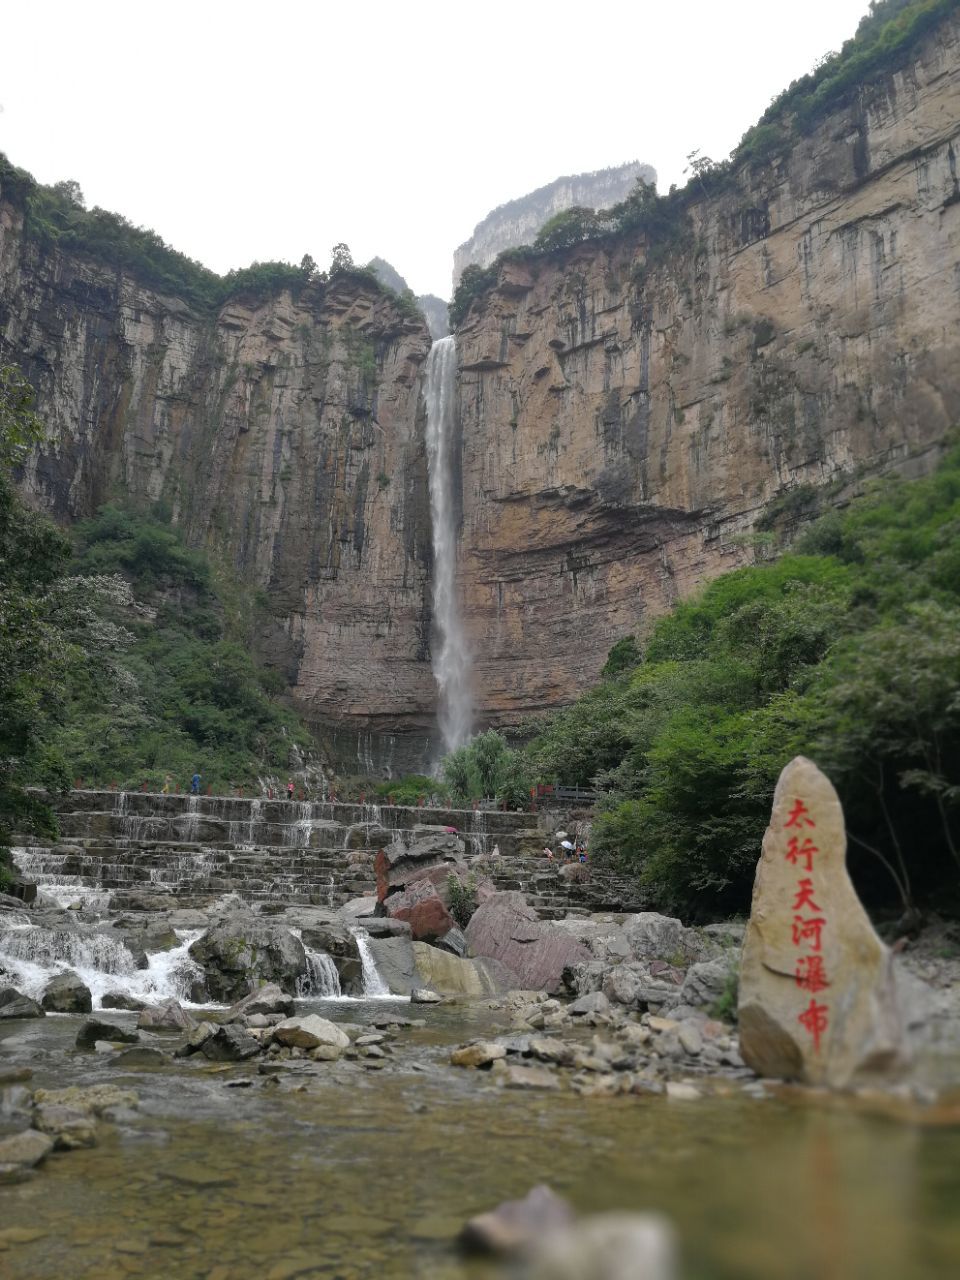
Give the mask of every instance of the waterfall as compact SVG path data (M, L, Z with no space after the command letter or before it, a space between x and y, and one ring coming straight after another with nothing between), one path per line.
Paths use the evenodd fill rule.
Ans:
M337 969L333 960L328 953L304 946L308 972L297 980L297 994L299 998L340 998L342 993Z
M189 947L201 934L201 930L177 932L178 946L167 951L149 954L147 969L137 969L132 955L122 941L103 933L44 927L18 920L0 925L0 966L18 990L38 1000L50 979L68 970L75 972L90 989L94 1008L99 1008L105 992L115 990L150 1001L172 998L188 1001L192 985L204 976L189 954Z
M433 650L433 670L439 693L438 720L445 750L454 750L469 738L472 724L470 677L470 657L464 636L456 593L455 578L457 534L453 499L453 438L456 427L456 346L454 336L439 339L431 348L426 364L424 396L426 408L426 435L433 550L433 616L439 643Z
M369 945L369 936L365 929L355 927L350 930L356 941L361 960L364 995L368 997L382 997L391 995L389 988L379 973Z

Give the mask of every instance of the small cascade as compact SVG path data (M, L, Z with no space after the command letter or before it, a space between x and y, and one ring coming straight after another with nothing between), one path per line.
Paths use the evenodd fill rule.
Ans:
M456 398L457 356L454 336L433 342L425 367L426 441L433 549L433 618L437 641L432 647L433 670L439 693L438 721L445 751L450 752L465 743L470 736L472 723L471 663L463 628L456 588L457 523L454 458L457 425Z
M230 843L244 849L251 849L255 843L257 835L256 828L260 825L262 800L258 798L249 800L249 817L237 820L232 818L228 820L228 836Z
M187 801L187 814L183 824L183 839L189 843L198 843L199 829L199 817L198 810L199 796L191 794Z
M307 973L297 980L297 995L301 998L340 998L342 994L338 972L334 962L328 953L305 947L307 966Z
M99 1009L105 992L117 990L145 1000L188 999L193 983L203 978L202 972L188 953L189 946L201 935L201 930L178 933L178 946L168 951L149 955L147 969L137 969L132 954L120 940L101 932L48 928L20 920L11 921L0 935L0 969L7 973L18 990L38 1000L52 977L68 970L75 972L90 990L94 1007Z
M368 997L383 997L392 995L389 988L378 971L369 944L369 934L362 928L356 926L350 929L356 941L362 964L362 975L364 995Z
M470 827L470 835L474 853L485 856L490 852L490 837L486 812L480 808L473 810Z
M288 847L301 848L309 847L312 832L314 828L313 807L312 802L297 802L296 807L297 817L295 822L284 827L284 845Z
M66 860L63 855L55 854L45 847L27 847L12 847L11 852L14 864L24 880L37 885L39 893L60 907L65 908L80 904L82 909L99 910L110 895L97 885L83 885L74 874L67 873L64 868Z

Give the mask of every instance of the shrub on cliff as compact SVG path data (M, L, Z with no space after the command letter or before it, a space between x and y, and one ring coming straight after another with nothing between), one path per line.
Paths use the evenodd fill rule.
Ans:
M41 436L41 424L32 411L32 395L18 371L7 366L0 367L0 884L9 877L9 864L3 850L12 832L52 835L55 829L51 810L31 788L59 789L68 775L58 739L67 714L71 684L82 678L95 687L101 700L117 696L120 685L116 660L129 639L123 629L103 619L101 609L129 600L123 582L103 574L80 578L70 573L70 543L51 521L23 506L11 484L11 468Z
M594 830L593 855L639 873L661 907L694 916L745 910L776 779L784 764L799 751L811 756L831 775L846 806L851 845L851 866L862 892L877 902L960 904L960 448L954 448L933 477L879 482L845 512L829 514L800 539L794 552L772 563L727 574L653 625L636 666L612 662L607 679L545 725L526 750L543 781L597 782L606 792Z
M256 784L258 777L289 770L291 750L308 753L312 739L294 715L276 703L281 679L257 663L250 651L249 630L258 604L245 589L216 572L203 554L186 546L177 531L157 518L110 505L75 527L74 569L80 574L118 574L129 586L135 605L121 614L132 640L123 658L126 695L104 701L99 686L80 673L69 683L66 721L59 734L59 744L69 775L102 784L157 784L170 772L183 786L197 768L215 789Z

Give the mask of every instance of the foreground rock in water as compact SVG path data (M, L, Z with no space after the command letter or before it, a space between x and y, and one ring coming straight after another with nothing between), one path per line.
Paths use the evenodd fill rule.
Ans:
M47 985L44 991L41 1003L45 1011L56 1012L90 1013L92 1007L91 992L75 972L69 970L55 976Z
M280 1044L292 1047L312 1049L324 1044L342 1051L350 1045L349 1037L335 1024L316 1015L288 1018L273 1028L272 1039Z
M593 1215L561 1231L550 1233L537 1244L530 1273L530 1280L642 1280L673 1280L677 1273L677 1254L674 1233L668 1221L658 1214L637 1214L624 1212Z
M545 1185L534 1186L524 1199L503 1202L495 1209L470 1219L463 1228L460 1237L460 1244L468 1252L504 1257L528 1250L540 1239L551 1232L563 1230L573 1222L574 1214L571 1205Z
M149 1028L161 1030L193 1030L198 1023L182 1007L176 999L169 999L157 1005L144 1008L140 1014L137 1024L138 1028Z
M255 991L263 984L273 982L289 994L296 994L298 978L306 973L306 957L302 943L288 929L245 913L236 913L217 923L190 947L190 955L205 971L207 987L212 1000L232 1003Z
M518 892L494 893L482 903L472 917L466 931L467 943L473 955L497 960L517 975L521 987L556 992L561 990L563 969L591 961L591 953L581 942L559 927L539 920L536 912Z
M473 996L498 994L519 986L519 978L497 961L483 958L467 959L418 941L412 945L419 979L415 986L422 985L444 995L460 995Z
M846 842L842 809L831 783L810 760L798 756L783 770L775 792L771 822L764 837L742 957L739 997L740 1048L744 1061L759 1074L843 1087L857 1073L893 1067L904 1055L904 1039L890 952L875 934L845 870Z
M20 1181L54 1148L54 1140L50 1135L41 1133L36 1130L29 1130L0 1139L0 1185Z
M76 1044L79 1049L93 1049L97 1041L131 1043L139 1042L138 1032L100 1018L91 1018L83 1023L76 1037Z
M5 987L0 990L0 1019L11 1018L23 1018L44 1016L45 1011L37 1002L22 994L13 987Z
M292 1015L295 1007L294 999L285 993L275 984L270 983L260 988L232 1006L221 1019L224 1024L241 1021L251 1016L279 1014Z

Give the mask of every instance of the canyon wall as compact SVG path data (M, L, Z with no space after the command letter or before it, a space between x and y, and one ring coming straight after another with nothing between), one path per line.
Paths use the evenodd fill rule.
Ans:
M816 489L839 501L873 471L932 467L946 434L960 422L960 22L955 15L921 45L907 68L870 86L781 151L689 200L673 231L651 245L640 230L502 266L495 288L475 300L459 330L458 565L480 722L506 724L570 701L597 676L611 645L717 574L756 558L756 532L795 521ZM437 704L431 669L431 555L421 385L429 338L424 323L369 280L350 274L281 291L238 294L218 308L198 308L78 252L42 247L23 231L22 200L0 189L0 328L5 350L33 380L52 440L29 464L22 482L29 499L67 522L119 494L165 503L192 544L207 546L266 596L269 619L256 640L261 653L282 672L292 697L353 768L422 766Z
M624 199L633 188L638 178L652 184L656 182L656 171L649 164L633 161L620 166L576 175L561 177L534 191L503 204L492 211L476 226L470 238L454 251L453 286L454 290L465 267L471 263L485 268L505 249L531 243L545 222L555 214L574 206L605 209Z
M31 460L22 484L28 499L63 520L78 519L119 494L165 504L192 544L206 546L267 597L271 621L257 640L262 657L280 670L302 712L329 730L348 724L348 750L368 754L364 733L432 725L435 694L429 659L430 522L422 422L418 422L421 365L431 345L425 325L372 283L348 274L295 291L238 295L210 313L144 287L138 280L75 253L43 250L22 234L23 212L0 192L0 326L6 358L14 357L32 380L53 444Z
M840 485L871 470L931 466L945 434L960 422L960 48L956 15L923 44L909 68L859 92L857 99L754 172L746 165L719 192L692 203L684 235L650 247L640 232L501 267L497 288L475 301L459 330L463 516L460 569L475 652L475 683L481 714L504 724L569 700L597 675L612 643L715 575L755 558L750 532L802 508L807 486Z

